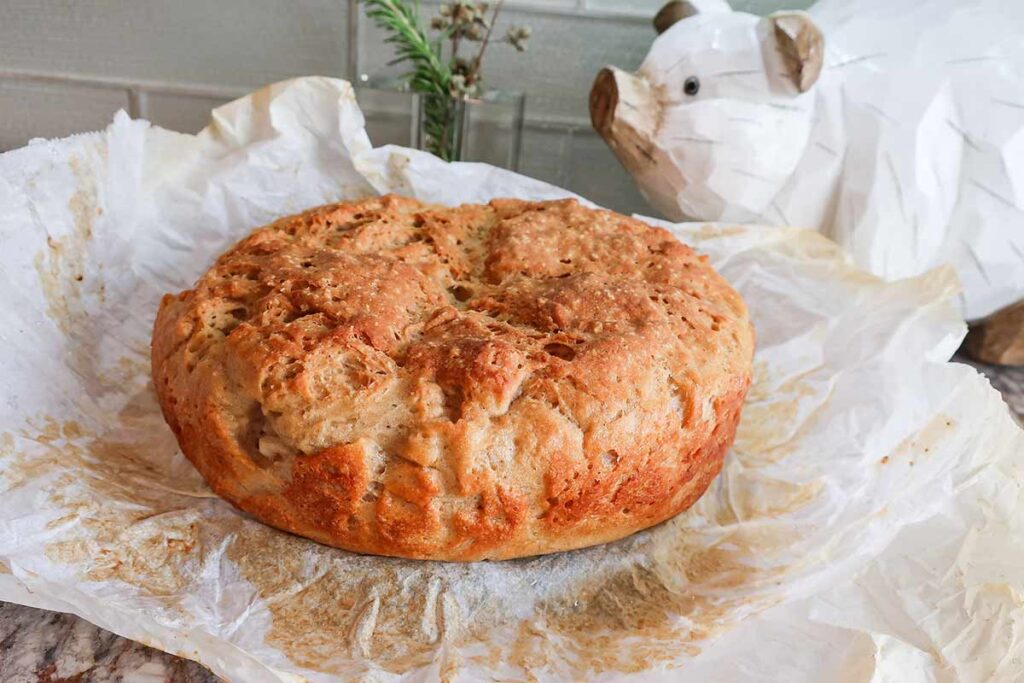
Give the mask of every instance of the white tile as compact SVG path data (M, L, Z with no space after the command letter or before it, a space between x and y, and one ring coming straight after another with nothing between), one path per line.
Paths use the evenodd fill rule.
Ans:
M61 137L74 133L104 129L119 109L128 109L129 103L127 92L123 90L97 88L51 83L32 83L7 81L0 84L0 151L21 147L31 139L37 137L50 138Z
M530 25L533 31L528 52L519 54L509 49L497 50L488 66L487 76L493 86L525 90L528 95L527 116L533 118L559 117L589 124L588 99L593 79L602 67L610 63L628 69L636 69L646 54L654 37L653 31L644 24L617 22L581 17L560 17L523 13L510 17L514 22Z
M365 117L367 133L375 146L390 144L410 146L412 142L411 127L413 116L414 96L410 93L397 92L392 90L366 87L356 87L356 99Z
M563 187L567 184L567 171L570 134L564 129L528 126L524 129L519 171L525 175Z
M627 214L636 212L654 216L659 215L640 194L628 172L624 169L602 139L595 133L582 130L574 132L571 142L566 188L605 207Z
M146 92L140 96L140 116L161 127L180 132L194 134L201 130L209 123L211 110L231 100L229 97L215 98L155 92Z
M521 162L522 133L516 129L519 116L518 102L503 102L483 101L468 105L469 126L467 132L465 160L483 162L505 168L514 168L516 153L515 147L517 142L516 135L519 132L520 160Z
M296 75L346 75L347 2L341 0L217 0L6 0L0 3L0 69L36 70L97 76L188 83L256 86Z
M374 146L379 146L391 144L408 147L413 145L412 130L412 116L410 112L402 113L391 111L380 111L378 112L366 112L366 130Z

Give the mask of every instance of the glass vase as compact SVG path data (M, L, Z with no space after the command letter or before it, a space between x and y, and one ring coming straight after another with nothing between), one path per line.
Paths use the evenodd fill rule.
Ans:
M470 118L467 114L467 99L438 95L416 93L416 117L413 131L414 137L412 147L428 151L446 161L462 161L467 154L466 143L469 137L469 126Z
M492 90L474 98L454 98L412 92L405 83L397 80L365 77L355 84L357 97L365 116L367 130L374 145L394 144L422 149L430 152L445 160L482 162L512 170L519 169L526 96L521 92Z
M515 171L519 168L525 107L525 96L522 92L491 90L478 97L455 98L448 96L417 94L416 113L412 146L428 151L447 161L469 161L482 162Z

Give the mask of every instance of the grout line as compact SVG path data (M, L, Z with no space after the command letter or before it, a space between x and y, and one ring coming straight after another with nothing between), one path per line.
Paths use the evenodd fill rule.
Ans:
M592 126L588 115L584 116L551 115L549 116L540 116L530 119L527 115L526 122L536 128L546 128L579 130L581 129L590 130Z
M236 98L249 93L254 89L236 86L185 85L180 83L146 80L136 80L120 78L104 78L73 74L57 74L25 70L0 69L0 80L81 85L95 88L145 92L155 92L196 97L221 98Z
M524 130L563 132L574 131L580 134L595 133L588 118L582 117L556 116L544 118L531 118L528 116L524 118ZM414 116L416 112L403 108L376 108L371 105L360 103L361 110L366 118L377 116L388 116L395 117ZM415 107L414 97L410 94L410 107Z
M233 86L188 85L170 82L113 78L101 78L71 74L57 74L20 70L0 69L0 80L76 85L111 90L118 90L128 93L129 113L135 118L144 117L147 95L152 93L216 99L234 99L251 93L253 88ZM582 133L590 132L590 124L583 118L564 116L554 116L545 118L525 118L524 130L571 131ZM372 108L363 107L363 113L369 115L375 113Z
M575 0L575 4L570 6L552 6L544 4L544 0L535 0L531 2L511 2L504 6L503 13L509 12L580 19L591 19L603 21L650 24L653 14L647 11L621 12L605 9L587 9L585 0ZM440 4L437 0L426 0L424 4L428 10Z
M576 5L569 7L553 7L542 4L524 3L512 3L507 6L510 11L550 16L557 16L587 19L621 21L621 22L649 24L653 16L646 13L626 13L603 9L588 9L584 0L576 0Z

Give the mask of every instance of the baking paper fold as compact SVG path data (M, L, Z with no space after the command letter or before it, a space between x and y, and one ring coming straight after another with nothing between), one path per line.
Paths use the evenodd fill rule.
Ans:
M753 384L734 446L720 478L693 509L654 529L596 548L518 561L445 564L353 555L264 527L214 496L180 453L156 406L147 367L151 325L161 294L188 288L222 250L260 224L315 205L390 191L448 205L506 196L536 199L572 196L559 188L482 164L447 164L414 149L371 146L350 85L337 79L307 78L276 84L216 110L210 126L195 137L173 133L120 113L105 132L35 143L0 157L0 598L77 614L111 631L196 660L232 681L443 680L748 681L1019 680L1024 670L1024 500L1024 438L998 395L974 369L947 362L965 332L954 303L959 286L950 268L887 284L857 270L825 237L791 229L685 224L667 226L681 239L705 253L747 300L759 338Z

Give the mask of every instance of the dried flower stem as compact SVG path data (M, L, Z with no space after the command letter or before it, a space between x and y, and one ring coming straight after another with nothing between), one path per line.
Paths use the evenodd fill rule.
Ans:
M474 60L471 72L472 73L474 82L476 81L481 67L483 57L490 40L493 29L497 21L503 2L503 0L497 0L495 6L490 23L481 44L481 46Z

